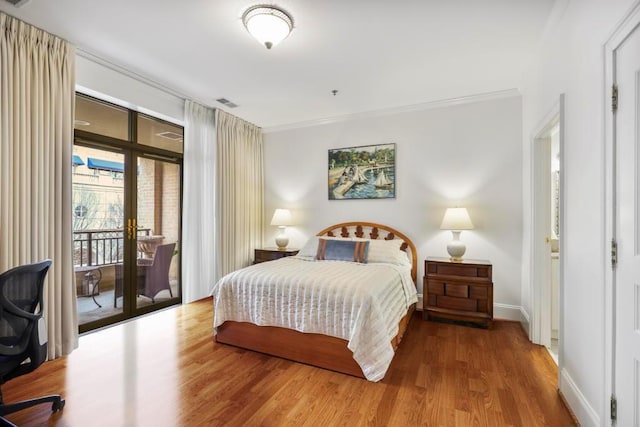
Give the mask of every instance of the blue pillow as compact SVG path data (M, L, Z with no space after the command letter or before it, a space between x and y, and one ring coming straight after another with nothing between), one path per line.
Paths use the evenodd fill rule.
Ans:
M369 241L363 241L331 240L319 239L318 243L317 260L336 260L363 263L367 263L368 252L369 248Z

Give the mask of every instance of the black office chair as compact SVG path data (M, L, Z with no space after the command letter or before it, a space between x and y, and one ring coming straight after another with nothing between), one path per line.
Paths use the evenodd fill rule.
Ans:
M47 352L47 336L43 316L43 289L45 277L51 264L51 259L43 262L16 267L0 274L0 385L11 379L28 373L34 370L46 360ZM0 388L0 425L14 425L2 416L39 404L51 402L53 412L60 410L64 407L65 402L60 395L52 395L9 404L4 403Z

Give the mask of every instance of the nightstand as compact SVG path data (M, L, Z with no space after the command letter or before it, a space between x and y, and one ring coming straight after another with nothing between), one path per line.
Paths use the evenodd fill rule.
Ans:
M297 249L292 249L280 250L274 247L274 248L255 249L254 254L254 264L270 261L290 256L296 255L300 251Z
M425 262L425 275L423 280L424 298L423 318L426 320L439 318L444 319L475 323L485 327L491 327L493 319L493 298L492 265L489 261L467 259L460 261L453 261L448 258L428 257Z

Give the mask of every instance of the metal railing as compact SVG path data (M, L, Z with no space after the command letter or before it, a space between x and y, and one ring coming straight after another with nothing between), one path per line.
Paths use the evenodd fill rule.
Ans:
M124 251L124 229L96 229L94 230L84 230L74 231L73 248L74 266L96 266L113 264L122 262ZM149 236L151 228L137 228L138 236Z

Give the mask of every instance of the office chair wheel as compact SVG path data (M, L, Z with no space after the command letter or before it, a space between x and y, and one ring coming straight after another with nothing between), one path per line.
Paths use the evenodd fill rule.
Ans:
M60 400L52 403L52 411L55 412L56 412L63 409L65 405L65 400L63 399Z

